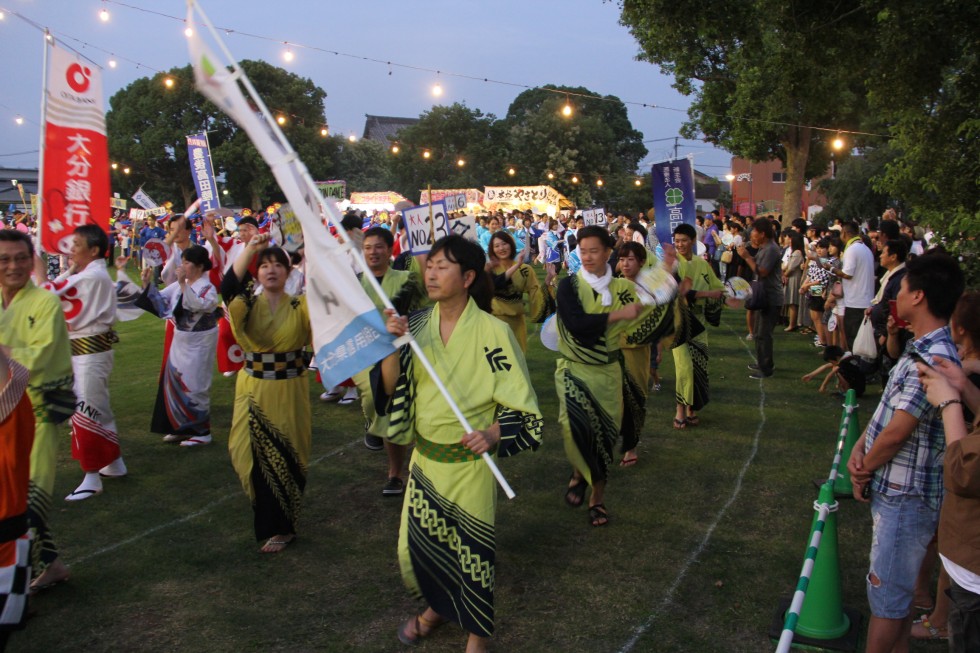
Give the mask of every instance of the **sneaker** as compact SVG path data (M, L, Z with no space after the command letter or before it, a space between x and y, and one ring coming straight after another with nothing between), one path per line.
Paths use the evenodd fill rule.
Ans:
M405 490L404 483L401 478L396 477L392 477L383 485L382 492L383 496L399 496L403 495Z
M754 339L752 334L751 333L746 335L745 340L750 341L751 341Z
M749 378L759 380L771 377L774 374L770 372L767 375L760 370L754 372L749 375Z
M365 433L363 441L366 448L372 451L378 451L384 449L384 441L382 438L369 433Z
M168 443L179 442L185 440L188 436L179 435L175 434L170 434L163 436L162 441Z
M113 462L99 470L99 475L103 477L122 477L127 475L128 470L121 456Z
M751 371L759 371L760 369L757 363L751 363L747 365L747 369Z
M183 440L179 445L183 447L189 447L206 445L212 443L212 437L209 433L205 435L195 436Z

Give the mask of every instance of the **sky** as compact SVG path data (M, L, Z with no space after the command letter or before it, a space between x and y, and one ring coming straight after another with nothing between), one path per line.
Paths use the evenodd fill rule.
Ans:
M550 84L584 87L601 94L667 109L626 104L631 122L643 135L648 152L640 169L670 157L690 100L671 88L671 78L660 73L658 66L636 60L639 45L619 22L619 3L600 0L361 0L357 2L329 0L200 0L199 4L217 28L233 30L222 37L236 59L262 59L309 79L326 91L325 114L332 134L363 134L365 114L416 118L436 104L459 102L502 118L523 87ZM37 167L39 142L43 51L43 34L11 11L49 29L60 43L74 48L103 67L105 100L134 80L189 63L183 22L187 4L181 0L0 0L0 58L6 65L0 80L0 167ZM704 142L680 140L679 156L693 154L696 169L722 178L729 168L731 155ZM360 56L437 71L429 72L365 61ZM444 93L438 100L430 91L438 81ZM99 18L102 7L109 11L109 21ZM295 55L290 63L283 58L287 48ZM302 46L345 53L338 56ZM478 80L457 78L448 73L472 76ZM484 82L485 78L509 83Z

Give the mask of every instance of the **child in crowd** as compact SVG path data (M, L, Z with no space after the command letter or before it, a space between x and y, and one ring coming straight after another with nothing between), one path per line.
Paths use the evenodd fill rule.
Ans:
M823 353L824 364L802 377L803 382L808 382L825 372L827 373L818 390L820 393L824 393L831 379L836 378L838 390L843 393L850 389L854 389L858 397L863 396L866 388L866 375L859 357L853 355L837 346L827 346Z

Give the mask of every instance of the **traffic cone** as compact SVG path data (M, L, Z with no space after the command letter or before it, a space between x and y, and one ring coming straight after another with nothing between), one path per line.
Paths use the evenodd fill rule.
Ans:
M828 482L821 487L819 497L814 506L817 511L820 504L825 503L831 506L831 510L826 519L820 543L795 631L799 635L810 639L829 640L837 639L848 633L851 625L849 617L844 613L842 603L842 589L840 579L836 516L837 504L834 495L834 486ZM818 515L815 514L811 528L811 534L817 525Z
M848 425L848 430L842 450L841 464L838 469L838 474L834 484L834 492L837 497L853 497L853 488L847 465L854 445L860 436L860 431L857 411L856 394L853 389L849 389L846 394L842 422L846 417L848 407L853 407Z

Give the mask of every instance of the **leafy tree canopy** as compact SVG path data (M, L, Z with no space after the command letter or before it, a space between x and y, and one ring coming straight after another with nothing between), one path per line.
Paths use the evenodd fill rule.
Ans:
M171 200L185 206L193 202L194 190L187 154L186 135L207 129L216 174L225 173L225 185L236 202L256 208L282 198L271 172L245 134L228 118L195 90L191 66L186 66L135 81L112 96L106 119L111 157L129 166L131 171L127 178L115 173L114 186L129 194L141 183L157 201ZM287 118L282 129L314 177L322 177L330 173L329 149L319 131L324 122L323 101L327 94L310 81L264 62L244 60L241 65L268 107ZM162 83L167 75L175 80L170 89Z
M835 126L845 130L855 127L865 105L862 66L868 55L858 44L865 42L872 20L857 0L830 3L775 0L747 0L735 3L678 3L671 0L621 0L621 22L628 27L641 47L639 58L659 65L662 71L673 76L677 90L694 98L683 134L689 137L700 136L737 155L758 161L779 157L788 170L783 212L799 207L803 182L824 172L829 160L829 144L835 134L810 128L814 126Z

